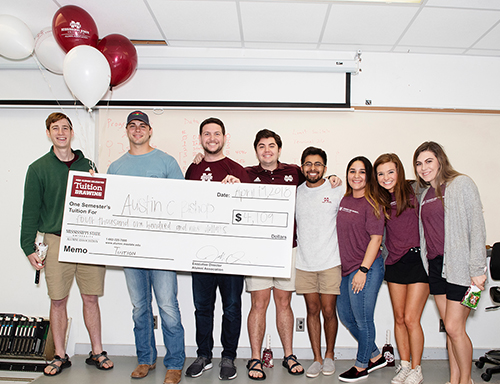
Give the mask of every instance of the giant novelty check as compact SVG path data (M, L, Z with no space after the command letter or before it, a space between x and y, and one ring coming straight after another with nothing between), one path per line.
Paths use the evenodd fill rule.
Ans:
M261 276L289 277L291 272L291 259L294 224L295 186L254 184L223 184L216 182L209 182L96 174L93 178L88 173L71 171L68 179L59 260L68 262L174 270Z

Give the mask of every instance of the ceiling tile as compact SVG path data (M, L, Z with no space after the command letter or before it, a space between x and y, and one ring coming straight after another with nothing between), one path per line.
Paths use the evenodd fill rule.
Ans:
M313 50L317 49L317 43L293 43L279 42L281 43L273 42L250 42L246 41L245 44L245 48L258 49L270 49L289 50L287 49L294 50Z
M57 0L62 5L77 5L86 10L92 17L96 23L98 28L100 38L112 33L118 33L123 35L132 40L164 40L151 15L142 0L127 0L126 7L118 6L115 1L92 0L81 0L77 1L73 0Z
M232 1L190 1L184 0L180 1L148 0L149 3L159 22L167 40L173 40L220 41L241 41L236 4Z
M0 14L4 14L14 16L23 21L30 29L34 37L43 29L47 27L51 27L53 17L59 7L51 0L39 0L35 1L29 0L1 0L1 7Z
M500 49L500 23L499 23L473 46L474 49Z
M465 49L458 48L436 47L425 47L399 46L394 49L394 52L410 53L433 54L463 54Z
M465 55L472 56L493 56L500 57L500 50L484 50L472 49L465 52Z
M500 16L500 12L496 11L471 10L459 9L433 8L424 8L420 13L412 25L400 41L401 45L420 46L447 47L454 48L468 48L499 20Z
M427 0L420 4L368 3L336 2L325 0L130 0L126 2L115 0L2 0L0 13L13 15L27 24L34 36L42 29L50 26L54 15L60 5L77 5L86 10L97 23L100 38L112 33L119 33L136 40L166 40L172 47L207 48L238 48L250 50L266 49L270 55L288 50L302 51L308 54L357 51L370 52L403 52L437 54L500 56L500 0Z
M344 51L348 51L357 52L359 49L362 52L391 52L393 45L387 45L386 46L380 45L375 45L353 44L321 44L319 49L325 50Z
M495 9L500 10L500 2L497 0L428 0L426 4L427 7L434 6L438 6L458 8L481 9Z
M328 5L324 4L300 2L241 2L240 4L243 34L246 41L259 42L292 42L299 43L318 42L320 38L328 7Z
M352 4L354 5L336 4L331 7L328 21L322 43L363 44L388 45L395 44L417 11L419 7L411 6L367 5Z
M167 44L171 47L202 47L207 48L205 47L214 48L242 48L242 43L237 41L232 42L220 41L207 41L185 40L169 40Z

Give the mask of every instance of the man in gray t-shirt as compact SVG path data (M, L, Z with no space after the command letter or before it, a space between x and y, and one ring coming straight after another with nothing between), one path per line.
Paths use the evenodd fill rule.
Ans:
M161 326L166 353L163 362L167 370L163 384L175 384L180 383L185 357L184 332L177 297L177 275L175 271L141 268L135 268L125 267L124 271L128 290L133 307L134 332L138 365L131 374L132 378L139 379L148 375L149 371L156 368L157 352L155 338L152 303L152 292L154 292L161 319ZM108 170L108 174L144 177L183 179L182 172L176 160L171 156L151 146L150 141L153 131L150 125L148 115L140 111L134 111L127 117L126 131L130 147L129 151L111 164Z

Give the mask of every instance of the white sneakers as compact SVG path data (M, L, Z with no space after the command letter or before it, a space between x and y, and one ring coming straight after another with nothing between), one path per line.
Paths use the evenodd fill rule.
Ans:
M423 376L420 364L415 369L411 369L411 365L410 362L402 360L396 371L396 376L391 380L391 384L422 384L424 380L423 381Z
M404 384L406 379L410 373L411 369L411 365L409 361L407 361L401 360L401 365L399 365L396 371L396 376L391 380L391 384Z
M413 369L411 370L404 383L405 384L420 384L424 382L423 375L421 370L421 366L420 365Z

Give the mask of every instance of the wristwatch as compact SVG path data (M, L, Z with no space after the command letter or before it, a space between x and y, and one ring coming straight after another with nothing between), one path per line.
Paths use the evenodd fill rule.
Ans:
M366 274L368 273L369 269L369 268L362 266L360 266L359 269L360 271Z

